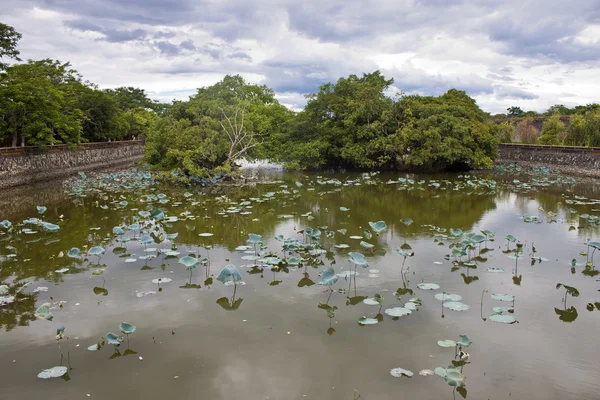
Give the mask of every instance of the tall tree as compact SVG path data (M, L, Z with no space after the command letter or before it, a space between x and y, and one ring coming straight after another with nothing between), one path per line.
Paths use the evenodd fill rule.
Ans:
M7 59L13 59L17 61L21 61L19 57L20 52L17 48L18 42L23 36L12 27L2 23L0 23L0 70L6 69L8 65L5 60Z
M59 143L78 143L81 138L83 114L75 105L74 87L80 79L76 71L70 68L70 64L47 59L9 66L0 76L0 117L3 132L7 135L12 136L12 147L17 146L19 136L21 140L21 145L43 145Z
M512 106L508 108L507 107L508 115L511 116L521 116L525 113L524 112L521 107L516 106Z

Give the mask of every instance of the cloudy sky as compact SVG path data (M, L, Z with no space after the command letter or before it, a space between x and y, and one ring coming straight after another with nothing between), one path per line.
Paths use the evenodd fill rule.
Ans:
M139 86L158 100L186 99L199 87L215 83L226 74L240 74L250 81L267 84L275 90L281 102L291 107L303 107L305 93L315 92L320 84L348 75L379 70L395 80L394 90L411 93L440 95L451 87L461 89L477 99L479 105L488 112L502 112L511 105L542 111L554 104L574 105L600 101L600 0L263 0L247 1L209 0L3 0L0 22L11 25L24 35L20 45L22 58L51 58L68 61L87 79L104 87Z

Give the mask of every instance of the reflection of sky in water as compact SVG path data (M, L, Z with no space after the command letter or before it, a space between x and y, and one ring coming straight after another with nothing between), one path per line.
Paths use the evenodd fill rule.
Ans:
M238 287L237 297L245 299L237 311L225 311L215 303L218 298L232 295L233 288L216 283L204 288L204 268L195 269L191 282L203 285L202 289L178 289L189 280L189 273L173 259L163 272L158 259L150 261L153 271L140 271L143 261L128 265L109 250L101 261L109 266L102 277L88 273L66 274L60 284L39 280L31 286L49 286L49 292L40 294L37 305L50 296L67 301L64 309L54 311L54 322L41 321L0 334L7 397L76 399L89 393L96 398L161 398L169 395L183 398L256 399L352 399L354 388L366 399L388 398L400 392L408 398L429 399L452 398L452 390L440 378L418 376L418 370L449 365L453 350L440 348L435 342L468 334L475 343L469 348L472 364L466 366L468 398L595 399L600 388L596 334L599 312L586 312L585 303L600 300L595 278L570 273L570 260L586 261L580 254L587 233L567 230L575 221L564 222L565 210L559 207L558 223L524 223L521 215L543 215L537 196L543 196L544 209L561 200L559 191L525 195L502 191L495 196L437 192L433 194L400 192L391 184L375 188L355 187L323 195L304 191L301 198L253 205L251 216L217 216L218 207L210 201L196 209L195 216L211 215L210 219L197 218L195 232L186 231L185 222L177 222L169 232L179 231L178 242L194 243L193 252L202 241L213 243L211 272L216 275L227 261L243 266L242 253L227 250L244 243L247 233L260 233L266 240L277 234L300 238L293 229L329 225L329 229L348 228L348 234L321 240L326 247L336 243L348 243L351 249L335 251L337 272L352 268L345 255L350 251L367 252L348 236L362 233L369 221L386 220L388 231L367 241L376 245L367 270L358 268L357 295L370 296L379 292L384 298L384 309L400 304L391 294L403 284L400 274L402 258L394 249L406 242L416 254L407 260L409 285L424 302L420 310L395 322L387 317L379 325L360 327L355 321L361 316L374 317L378 308L365 305L346 306L346 294L334 292L328 304L338 307L331 336L326 333L330 323L326 311L316 307L327 300L328 292L319 286L297 287L303 271L276 274L281 284L272 288L273 273L247 276L248 268L241 268L247 285ZM423 223L476 231L487 229L497 232L497 240L489 245L488 260L467 273L480 279L464 285L465 268L452 272L450 263L444 259L452 239L441 239L446 246L439 246ZM64 203L54 211L49 203L49 214L63 213L72 226L84 226L78 232L63 232L69 243L46 246L29 245L33 260L51 271L58 262L47 260L58 248L86 242L93 225L108 231L129 214L88 208L83 212ZM134 355L110 360L110 348L94 353L84 350L109 331L117 332L122 320L137 325L138 329L131 337L131 347L145 358L141 362ZM34 381L38 370L59 364L60 358L53 331L62 324L72 338L62 344L74 367L70 383ZM482 311L487 318L493 306L509 305L489 299L491 293L515 294L517 324L509 326L480 320L481 293L488 289ZM463 314L445 310L441 319L441 303L433 298L433 293L415 289L420 281L438 283L445 292L460 294L471 309ZM559 321L553 309L561 306L564 291L554 289L558 281L578 287L581 297L567 300L578 309L579 318L570 325ZM519 261L520 287L513 284L511 277L515 262L502 253L509 233L527 245L524 259ZM160 286L165 290L152 296L135 298L135 291L158 290L152 279L169 276L173 281ZM416 372L412 379L389 377L390 368L402 367ZM546 262L531 266L529 256L532 242ZM299 216L289 219L277 219L277 215L313 211L314 221ZM256 197L274 188L258 186L243 193L243 197ZM281 258L280 243L269 239L269 248ZM416 221L409 229L396 221L407 216ZM142 248L136 243L128 243L128 250L141 256ZM199 239L196 234L207 231L218 233L212 239ZM95 295L92 288L104 285L109 296ZM311 279L318 283L318 269L307 268ZM378 278L368 278L368 268L380 270ZM349 282L341 277L334 288L346 288ZM490 268L504 268L505 273L493 274L486 271ZM187 207L174 207L172 214L183 212ZM351 209L346 213L339 211L340 205Z

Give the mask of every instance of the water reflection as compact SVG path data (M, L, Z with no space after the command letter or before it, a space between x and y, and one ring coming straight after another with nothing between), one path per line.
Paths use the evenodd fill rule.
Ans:
M570 385L543 367L533 372L525 355L546 364L544 353L531 355L521 343L551 332L547 341L563 341L566 334L585 342L585 332L565 331L554 315L566 322L579 309L594 302L596 268L584 263L586 256L578 256L574 267L568 262L585 248L582 238L594 238L597 226L586 227L587 220L579 222L578 213L594 213L595 205L559 204L561 189L540 186L533 190L507 183L493 188L472 188L456 176L432 177L443 184L431 187L428 177L411 185L386 182L386 177L368 184L355 175L347 185L317 183L317 177L299 177L248 187L219 188L217 195L194 188L159 187L131 193L102 193L48 207L44 219L60 225L59 233L19 234L19 222L36 214L33 209L20 216L5 215L15 223L15 231L0 230L0 280L11 284L39 279L55 284L48 295L30 293L30 288L14 303L0 307L0 324L6 331L33 322L36 302L44 302L49 294L68 301L65 312L55 317L77 327L89 337L88 330L124 315L145 317L150 329L181 326L182 338L206 331L227 340L247 337L249 343L266 337L302 360L306 352L276 337L274 332L299 331L304 343L324 351L325 356L313 358L324 365L326 358L339 363L350 346L365 357L365 378L374 384L360 382L363 395L386 397L393 389L380 372L387 348L398 348L397 356L425 364L435 342L431 336L461 327L481 336L490 350L489 359L500 361L487 369L502 370L505 363L513 366L506 374L560 380L561 389ZM419 291L410 280L439 283L443 291L462 294L475 313L461 313L440 321L438 304L429 293L418 293L423 299L420 312L402 321L400 330L380 310ZM480 290L487 289L522 295L528 300L520 304L519 313L529 323L518 325L481 324L475 312ZM547 294L558 277L569 276L582 291L582 299L551 311L558 302ZM229 262L239 266L248 285L243 288L213 285L214 276ZM466 239L451 236L450 229L479 232L488 228L499 232L495 242L486 236L480 243L449 247ZM164 359L189 367L205 356L189 348L184 353L173 343ZM471 398L505 393L480 376L468 384ZM333 266L339 280L328 294L317 287L318 272ZM105 255L74 258L58 255L78 246L85 255L93 245L106 247ZM345 395L331 394L330 399L350 398L356 374L351 365L343 382ZM348 267L349 252L363 252L369 261L369 269ZM374 327L356 328L356 320L369 311L380 324ZM376 292L386 296L378 311L362 302ZM369 237L369 222L385 220L388 231ZM177 259L187 255L199 258L201 265L188 271ZM423 397L424 386L411 381L406 393L415 398ZM589 327L597 313L585 313L572 326ZM123 345L106 355L117 358L137 353ZM139 213L163 209L166 218L158 222ZM523 251L516 251L518 245L500 239L510 232L523 241ZM87 374L92 368L100 374L107 373L103 364L85 361ZM251 359L257 358L260 350L242 346L241 352ZM514 344L513 360L506 359L505 341ZM369 359L366 343L378 350L378 359ZM247 243L249 232L262 236L261 243ZM141 340L134 347L146 356L148 349ZM223 354L211 353L211 363L221 363ZM251 328L238 326L242 316L252 322ZM242 388L229 390L230 398L241 397ZM304 181L303 189L293 191L295 178ZM525 223L523 216L539 217L540 223ZM161 193L166 197L150 201L145 195ZM466 388L458 386L453 392L466 398ZM533 243L550 261L543 261L533 249ZM200 323L192 319L200 312L207 317ZM17 330L35 338L37 330ZM570 348L586 361L587 352ZM569 275L569 267L579 269L582 274ZM151 289L162 293L142 299ZM522 397L528 386L517 382ZM39 331L46 330L47 321L39 321ZM287 238L307 244L301 249ZM147 370L156 372L157 366L148 362ZM124 234L114 233L114 227L123 227ZM403 257L396 248L415 255ZM548 345L559 353L564 347ZM400 222L409 216L415 223ZM375 247L366 249L361 240ZM315 381L309 370L302 372ZM153 241L141 239L147 233ZM506 255L495 248L507 248ZM54 272L69 267L66 273ZM103 298L102 308L95 306Z

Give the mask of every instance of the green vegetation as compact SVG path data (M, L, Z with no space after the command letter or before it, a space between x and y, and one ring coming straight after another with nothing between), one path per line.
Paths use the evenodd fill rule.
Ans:
M562 123L558 114L553 114L549 119L544 122L539 141L541 144L552 145L558 145L561 141L559 137L564 131L564 124Z
M492 116L492 120L501 125L499 137L502 143L518 142L526 144L539 144L595 147L600 146L600 104L593 103L584 106L580 105L570 108L560 104L551 106L546 112L540 113L533 111L524 111L521 107L515 106L508 107L506 114L499 114Z
M239 158L265 158L283 163L290 169L345 168L362 169L372 168L440 170L447 168L490 168L495 156L498 130L488 117L465 92L452 90L440 97L406 96L391 98L384 94L393 82L377 71L360 77L354 75L321 86L319 92L308 96L308 103L303 111L294 113L278 103L272 90L267 87L249 84L238 76L227 76L215 85L201 89L186 102L175 102L147 137L147 162L161 168L179 168L192 175L204 176L212 171L229 172Z
M0 140L6 145L42 145L131 139L141 137L146 139L146 161L152 168L168 170L176 169L188 176L205 177L232 172L240 159L267 159L284 164L288 169L373 169L434 171L448 169L472 169L489 168L495 159L497 143L516 141L527 143L594 145L600 144L600 107L592 105L570 109L561 105L553 106L548 112L552 116L539 127L533 127L533 113L516 106L510 107L503 123L495 124L465 92L453 89L440 96L388 95L394 79L387 79L379 71L340 78L337 82L323 84L317 93L308 95L306 107L301 112L293 112L278 102L271 88L246 82L241 76L228 76L214 85L202 88L187 101L175 101L171 104L160 104L149 99L144 90L131 87L101 90L95 85L86 81L68 63L47 59L7 65L5 59L20 61L17 45L21 35L9 26L0 24L0 111ZM566 129L558 113L572 115L575 123ZM509 120L513 117L522 117L516 125Z
M274 142L268 138L276 137L277 133L291 118L294 114L275 100L273 91L265 86L248 84L239 76L226 76L222 81L212 86L201 89L186 102L176 101L156 123L147 136L147 161L152 165L166 169L179 168L192 175L204 176L213 171L220 172L230 172L235 161L242 157L267 157L269 148ZM273 154L279 150L272 148Z
M84 80L70 64L48 59L10 65L6 64L4 59L13 59L19 62L17 46L18 41L22 36L11 27L0 23L0 144L13 146L22 145L47 145L61 143L74 144L93 141L122 140L146 135L151 126L158 118L157 112L162 106L149 99L143 90L134 88L121 88L109 90L100 90L94 85Z

